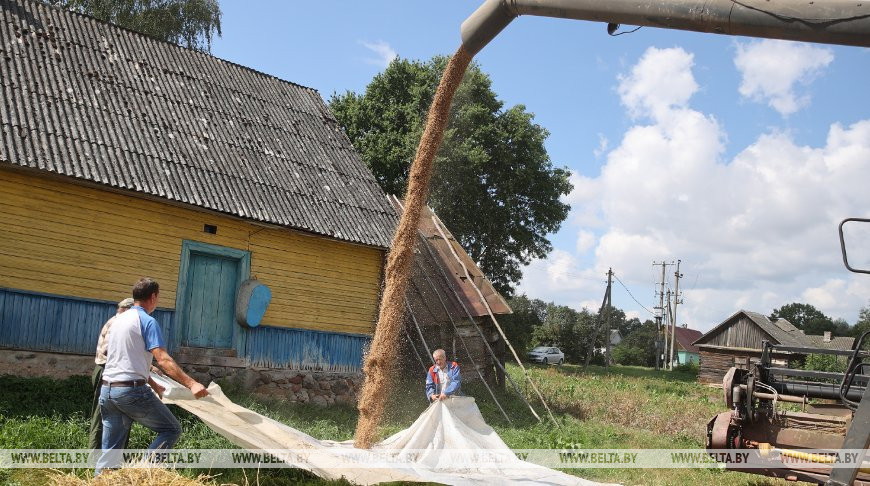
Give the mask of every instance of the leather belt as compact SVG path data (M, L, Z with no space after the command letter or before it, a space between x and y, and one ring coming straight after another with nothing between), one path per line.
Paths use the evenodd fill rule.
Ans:
M148 382L145 380L134 380L130 381L108 382L102 379L102 385L113 387L130 387L143 386Z

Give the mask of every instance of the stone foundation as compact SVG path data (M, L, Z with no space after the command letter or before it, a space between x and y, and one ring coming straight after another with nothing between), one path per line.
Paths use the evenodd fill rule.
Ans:
M179 363L183 369L195 379L204 384L217 380L229 382L256 395L298 403L309 403L321 406L328 406L336 404L355 405L363 380L363 373L335 373L331 372L202 365ZM5 374L26 377L48 377L62 380L77 375L91 376L94 366L93 356L87 356L6 349L0 349L0 375Z
M93 356L88 356L7 349L0 349L0 375L5 374L26 377L48 377L56 379L65 379L71 376L82 375L91 376L95 365Z
M256 395L271 398L277 398L296 403L309 403L321 406L329 406L335 403L356 406L358 393L362 386L363 378L362 373L339 373L281 369L239 368L216 366L182 365L192 377L203 383L221 379L238 384L244 389Z

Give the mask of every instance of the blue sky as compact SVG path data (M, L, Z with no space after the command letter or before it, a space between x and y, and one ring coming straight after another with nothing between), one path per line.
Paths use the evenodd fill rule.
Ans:
M869 215L870 201L870 100L865 87L870 75L870 53L867 49L751 39L644 28L632 34L608 37L604 24L520 16L475 57L506 107L522 103L551 134L546 146L554 165L571 168L576 190L565 199L572 204L572 213L552 240L556 249L550 256L529 266L520 289L532 297L576 307L597 308L604 291L604 274L610 266L643 306L637 304L618 283L613 289L614 304L643 319L653 305L654 261L682 259L684 299L678 320L703 332L741 308L765 313L792 301L811 303L828 314L854 323L859 309L870 301L870 276L851 276L841 265L836 229L840 218ZM213 43L212 54L292 82L317 89L326 100L334 92L361 91L393 56L417 60L454 52L459 44L459 25L480 3L396 1L322 2L258 1L221 1L223 36Z

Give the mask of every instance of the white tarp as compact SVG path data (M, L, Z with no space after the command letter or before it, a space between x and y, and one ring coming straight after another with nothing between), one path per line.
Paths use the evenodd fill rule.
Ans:
M372 451L394 459L374 468L359 467L336 467L344 459L362 451L354 448L351 441L339 442L316 439L293 428L235 404L225 396L219 386L213 383L208 386L209 396L198 400L185 387L164 377L153 375L154 379L167 388L162 401L180 407L194 414L214 430L238 446L250 450L312 450L303 461L294 460L294 465L328 479L345 478L356 484L373 484L390 481L436 482L455 485L502 484L592 485L596 483L518 459L492 428L487 426L472 397L458 397L432 403L409 428L397 433L374 446ZM496 455L498 466L485 468L456 465L450 458L450 450L464 453L478 451L489 456Z

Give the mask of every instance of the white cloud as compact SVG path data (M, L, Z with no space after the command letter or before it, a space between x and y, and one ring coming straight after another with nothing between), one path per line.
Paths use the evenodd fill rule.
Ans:
M684 304L680 306L679 321L706 331L741 308L766 313L789 302L808 302L832 317L843 317L852 323L870 296L870 277L849 274L842 266L836 225L845 217L863 215L870 206L870 192L865 189L870 173L870 118L850 125L831 124L826 141L818 147L796 142L791 134L772 131L762 134L730 160L723 160L725 132L715 118L690 107L691 96L699 89L692 72L692 55L679 48L663 49L650 48L620 81L618 93L631 116L649 121L630 127L607 156L599 177L572 176L574 191L564 199L573 205L569 223L578 226L576 249L579 255L593 249L594 261L584 261L564 251L555 251L548 259L532 264L520 289L532 296L568 305L599 300L604 288L603 275L610 266L641 302L652 308L654 275L652 261L683 259ZM627 311L641 309L615 285L614 303ZM664 85L658 78L673 81Z
M743 78L738 92L744 97L760 102L766 102L784 116L795 112L809 103L810 98L808 94L798 94L795 84L807 84L834 60L834 56L832 50L807 44L778 40L766 40L737 44L737 51L734 61Z
M596 159L600 158L606 151L609 145L609 141L606 136L601 133L598 134L599 144L596 149L593 149L593 154Z
M398 57L397 53L387 42L379 40L374 42L360 41L359 43L374 53L378 57L370 58L365 58L365 62L383 67L387 67L391 61Z
M593 248L597 240L596 236L593 232L582 230L577 235L576 251L578 255L581 255Z
M582 268L577 258L571 253L556 249L544 260L536 260L524 269L524 277L517 289L517 293L524 293L532 297L548 301L552 301L578 309L586 308L597 309L600 305L600 301L596 303L594 299L600 299L603 294L603 283L607 280L604 276L606 270L599 272L589 268Z
M870 294L870 279L858 277L849 279L843 278L829 279L819 286L808 288L801 294L802 302L813 302L817 307L827 309L829 313L835 317L854 313L855 309L853 306L855 302L860 302L862 306L867 305Z
M658 49L653 47L648 49L628 75L620 75L618 91L624 105L629 108L630 113L634 116L665 114L673 107L683 107L698 88L690 69L693 64L693 56L680 48Z

